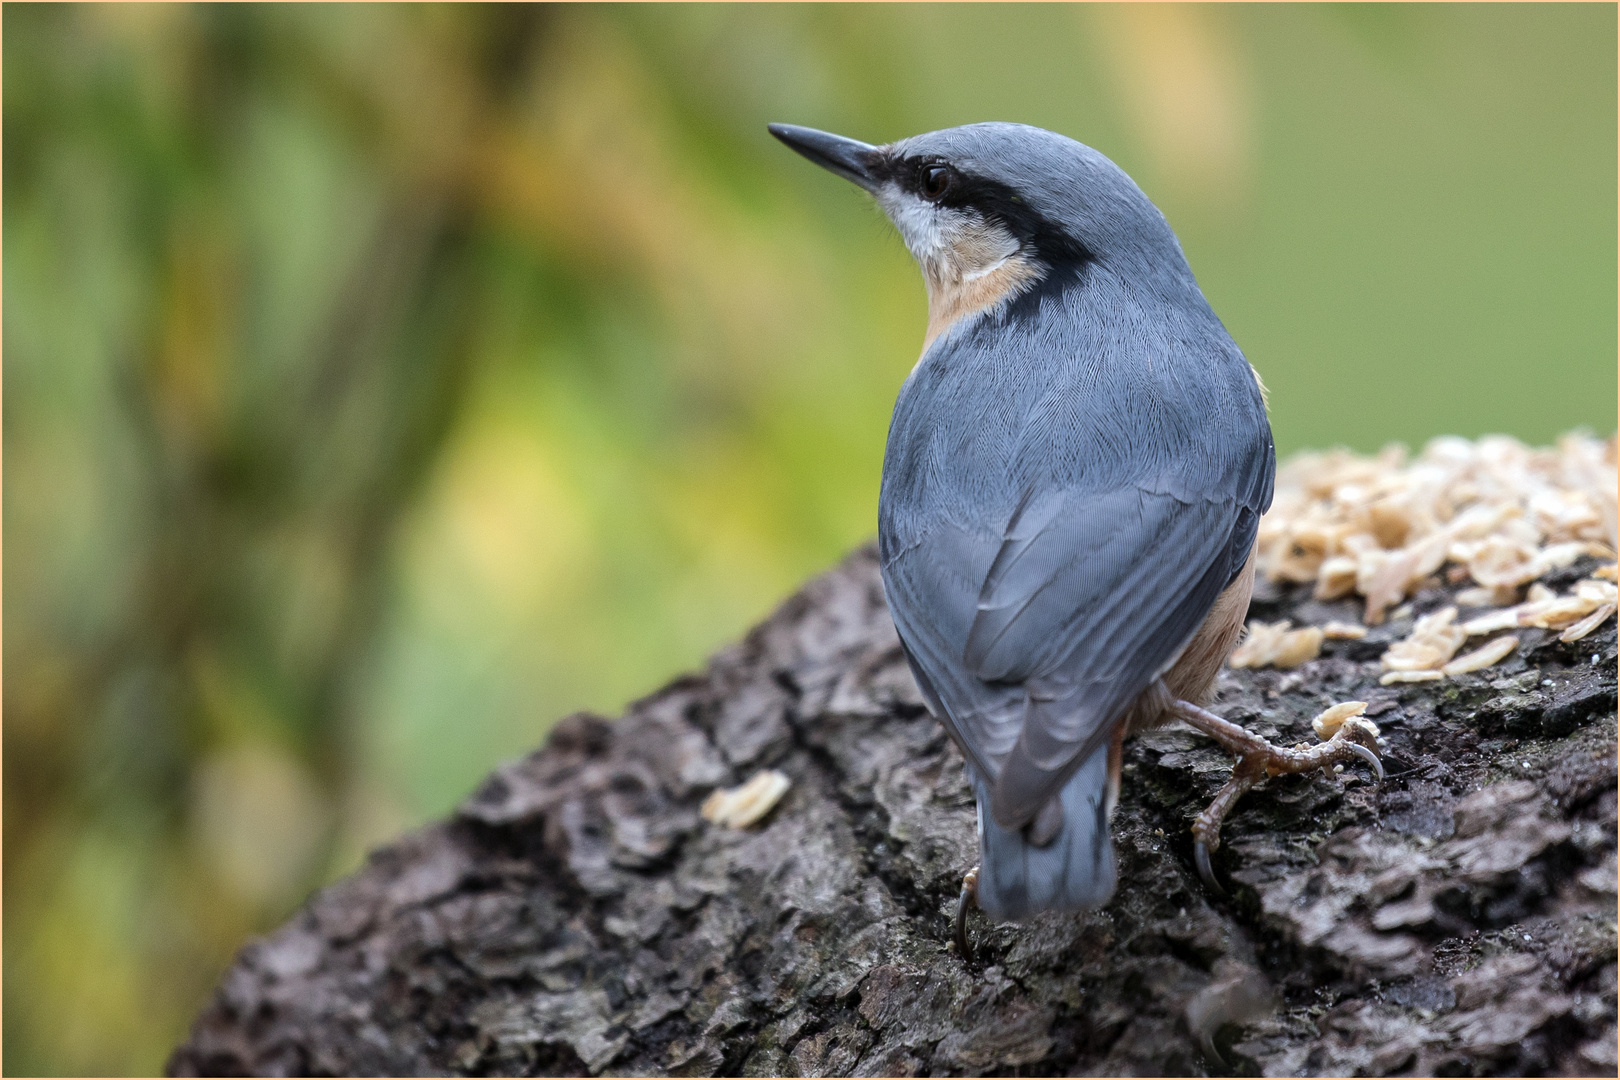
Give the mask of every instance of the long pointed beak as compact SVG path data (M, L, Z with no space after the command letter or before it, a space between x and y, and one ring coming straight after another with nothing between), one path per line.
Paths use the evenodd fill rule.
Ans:
M878 182L872 170L880 155L878 148L860 141L809 128L787 124L772 123L768 125L769 131L784 144L811 161L871 192L876 190Z

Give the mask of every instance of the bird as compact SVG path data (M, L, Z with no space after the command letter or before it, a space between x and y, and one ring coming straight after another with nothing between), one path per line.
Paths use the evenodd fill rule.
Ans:
M1375 725L1356 719L1314 747L1281 748L1206 710L1220 666L1240 636L1253 586L1259 521L1272 500L1276 459L1263 384L1202 293L1168 220L1123 169L1100 152L1064 135L1024 124L984 121L875 145L807 127L771 123L769 132L797 153L870 193L923 271L929 316L920 357L898 392L882 465L877 542L884 593L910 669L930 710L960 749L977 806L978 865L965 874L956 907L954 945L971 960L965 922L972 902L994 919L1020 922L1040 913L1106 905L1118 882L1109 821L1118 798L1124 737L1180 718L1237 757L1232 778L1192 825L1196 869L1212 892L1221 892L1210 863L1222 817L1262 778L1364 760L1382 780Z

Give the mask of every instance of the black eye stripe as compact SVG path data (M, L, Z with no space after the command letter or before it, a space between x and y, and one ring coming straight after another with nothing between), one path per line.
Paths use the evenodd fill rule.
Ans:
M881 151L869 165L872 177L879 182L894 182L904 191L940 206L973 210L1004 226L1024 243L1030 244L1048 265L1077 267L1093 261L1095 257L1084 245L1032 208L1010 185L966 172L936 156L902 157ZM931 198L922 188L921 181L924 167L941 164L950 170L951 182L940 196Z
M904 191L939 206L973 210L1004 226L1024 243L1029 243L1050 266L1083 264L1095 258L1081 243L1035 210L1010 185L967 172L935 156L903 158L885 154L871 166L875 178L894 182ZM930 194L923 183L928 168L938 166L948 170L949 182L939 194Z

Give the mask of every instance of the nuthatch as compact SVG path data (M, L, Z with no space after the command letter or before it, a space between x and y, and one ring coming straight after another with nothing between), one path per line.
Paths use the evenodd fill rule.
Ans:
M1348 725L1310 750L1284 750L1201 708L1242 628L1252 590L1258 522L1272 500L1275 456L1261 384L1197 285L1176 237L1161 213L1126 174L1098 151L1050 131L1011 123L978 123L876 146L791 124L769 127L788 147L873 194L922 268L930 314L921 357L899 392L885 451L879 509L879 547L888 604L918 687L962 752L977 801L981 865L965 877L955 930L963 955L969 898L995 918L1022 919L1044 910L1096 907L1111 898L1117 875L1107 824L1117 798L1124 735L1181 718L1239 757L1232 780L1193 826L1197 870L1217 892L1209 861L1225 811L1260 778L1363 758L1382 775L1369 725Z

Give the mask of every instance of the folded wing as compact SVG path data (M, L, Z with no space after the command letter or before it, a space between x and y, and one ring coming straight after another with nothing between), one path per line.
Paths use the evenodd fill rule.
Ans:
M1000 538L943 524L884 568L898 627L926 690L984 776L995 777L994 817L1009 828L1028 820L1056 793L1075 765L1107 738L1111 722L1168 666L1252 548L1256 516L1230 500L1183 500L1134 487L1100 494L1054 493L1021 506ZM976 597L947 566L980 581Z

